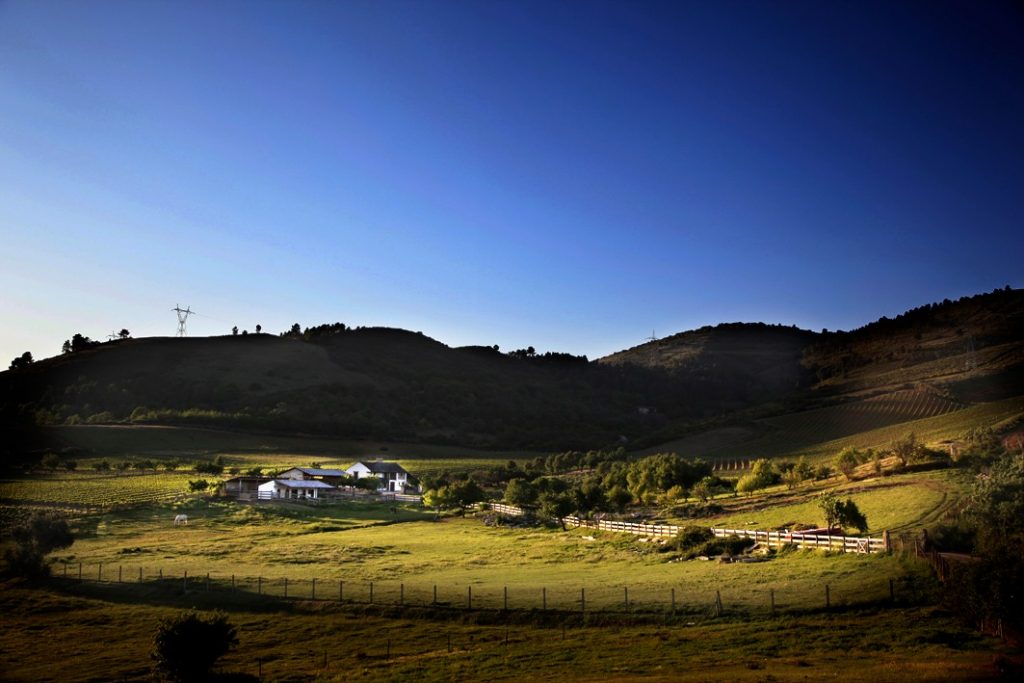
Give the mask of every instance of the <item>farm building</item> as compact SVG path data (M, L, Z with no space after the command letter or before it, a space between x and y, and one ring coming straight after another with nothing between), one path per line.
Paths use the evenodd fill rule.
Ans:
M260 485L270 481L270 477L258 476L237 476L224 481L224 490L226 495L237 497L247 497L256 496Z
M306 467L295 467L279 473L275 478L279 479L302 480L314 480L321 481L336 486L340 484L343 479L347 477L346 471L337 469L330 469Z
M258 486L258 499L319 499L326 493L333 492L337 490L334 486L319 480L287 479L274 479Z
M380 491L403 493L410 485L408 472L397 463L385 462L379 458L375 461L368 462L364 461L357 462L348 468L345 473L355 479L371 477L378 477L381 481Z

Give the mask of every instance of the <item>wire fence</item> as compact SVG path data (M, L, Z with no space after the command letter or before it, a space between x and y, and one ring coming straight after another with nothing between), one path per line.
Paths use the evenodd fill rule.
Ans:
M589 614L620 612L643 614L753 615L782 612L805 612L836 608L919 602L923 592L908 575L864 583L863 579L791 582L776 586L768 585L732 584L719 587L675 585L581 583L573 586L504 585L433 583L417 578L408 582L400 580L376 581L277 576L244 576L182 571L176 574L157 568L128 565L65 563L55 572L56 578L69 582L144 587L182 594L207 593L212 600L237 598L312 601L403 607L435 608L470 611L537 612Z

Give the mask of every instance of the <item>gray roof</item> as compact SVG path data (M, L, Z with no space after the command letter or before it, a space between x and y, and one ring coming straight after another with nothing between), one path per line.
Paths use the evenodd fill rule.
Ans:
M309 476L320 476L339 477L346 476L345 470L316 468L300 467L294 467L284 471L298 470Z
M368 468L371 472L378 473L408 473L405 469L397 463L392 462L374 461L369 462L365 461L360 461L355 464L361 464Z
M301 480L275 479L274 482L279 485L290 488L308 488L333 489L337 487L318 480Z

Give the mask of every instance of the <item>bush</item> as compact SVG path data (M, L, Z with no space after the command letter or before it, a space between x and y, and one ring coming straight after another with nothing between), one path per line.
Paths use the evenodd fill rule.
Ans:
M205 618L196 612L186 612L176 617L162 620L154 637L152 657L159 671L175 681L200 681L207 677L218 659L236 646L238 642L236 630L223 613L217 612Z
M74 538L65 519L48 513L34 513L23 522L12 529L11 536L15 545L5 551L4 556L8 571L14 575L30 577L44 576L49 574L49 568L45 561L45 555L55 550L66 548L72 545Z
M735 535L723 538L714 538L691 548L683 554L683 558L690 559L701 556L729 555L732 556L741 554L746 549L754 545L755 541L750 538L741 538Z

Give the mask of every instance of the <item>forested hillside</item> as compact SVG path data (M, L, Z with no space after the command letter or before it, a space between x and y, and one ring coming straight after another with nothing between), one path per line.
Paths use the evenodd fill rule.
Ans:
M0 413L9 434L32 435L35 428L58 424L191 424L254 431L302 433L487 447L556 450L626 444L653 445L700 429L914 389L961 405L1024 393L1024 291L1000 290L993 293L920 307L891 320L885 318L850 332L816 332L762 324L725 324L675 335L591 362L569 354L535 354L531 348L503 354L493 347L451 348L420 333L384 328L351 328L338 324L267 334L202 338L122 339L101 344L77 344L61 357L22 363L0 375Z

